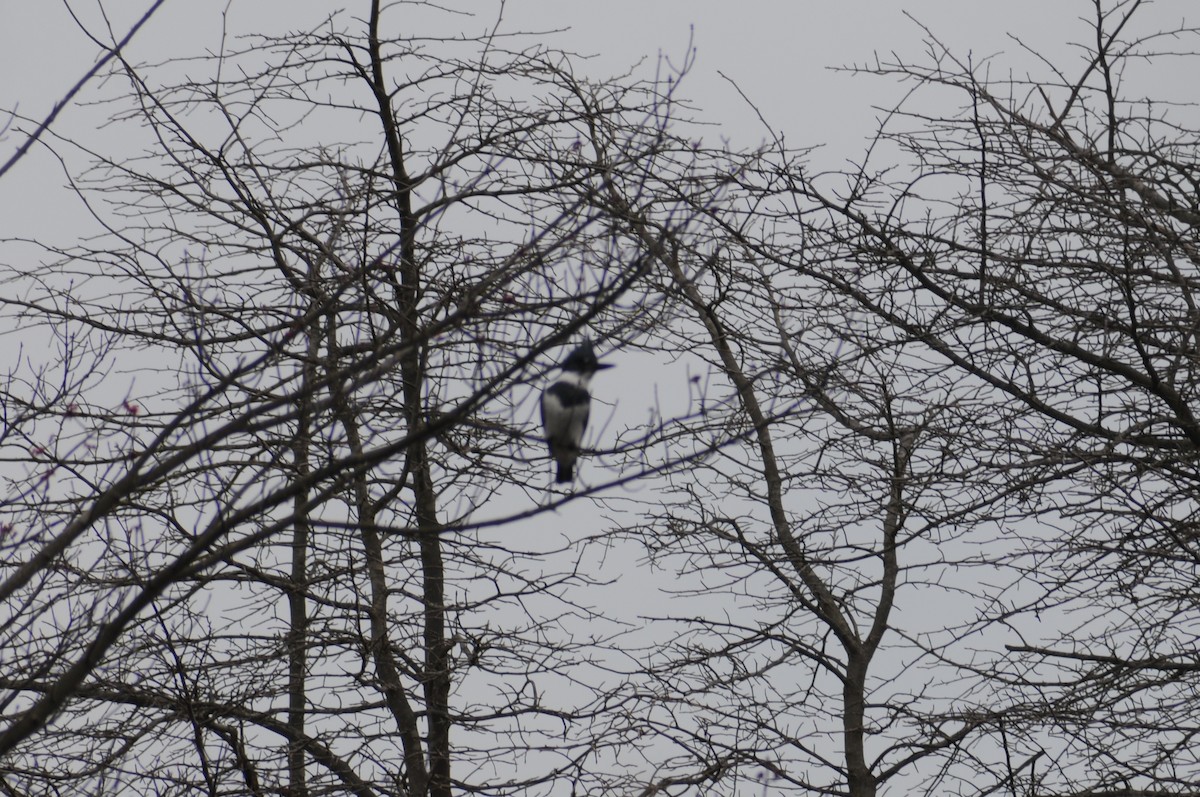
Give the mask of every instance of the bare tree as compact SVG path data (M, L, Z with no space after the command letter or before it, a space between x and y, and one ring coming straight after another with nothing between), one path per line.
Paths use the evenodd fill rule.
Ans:
M742 175L743 212L716 214L733 267L679 282L705 327L715 367L728 379L753 452L687 492L686 510L662 518L700 572L728 573L727 589L770 610L758 623L696 623L663 672L694 672L687 688L663 694L727 719L725 749L756 756L781 781L830 793L871 794L908 770L926 792L1034 794L1191 794L1197 782L1195 453L1196 241L1195 127L1169 97L1127 96L1122 85L1152 80L1170 57L1190 57L1194 29L1164 22L1138 2L1094 3L1082 62L1074 70L1045 62L1044 78L988 80L997 67L958 58L928 31L929 64L892 60L863 68L916 86L886 120L869 156L848 174L820 173L782 146ZM744 497L745 509L696 509L734 496ZM793 689L772 700L748 696L779 689L780 669ZM840 724L841 748L831 755L823 736ZM770 576L785 584L777 594L753 581ZM889 640L898 647L881 662L879 646ZM832 773L826 781L796 775L816 770Z
M618 196L609 199L669 274L665 286L693 316L672 325L663 348L692 358L702 414L676 441L721 440L718 453L672 475L673 502L647 509L646 523L624 531L643 540L651 562L678 575L680 603L646 615L648 623L678 631L646 648L643 675L623 692L645 720L642 732L671 750L647 794L715 780L733 794L755 777L765 790L871 795L890 789L907 793L1194 794L1196 717L1194 391L1196 224L1194 128L1170 98L1124 97L1122 80L1153 85L1153 70L1188 52L1195 32L1128 3L1095 4L1077 75L1047 62L1044 78L987 80L999 67L957 58L927 30L930 64L882 61L862 71L897 77L916 87L886 118L868 156L847 173L821 172L782 142L708 178L676 174L666 190L706 211L712 227L693 241L660 242Z
M749 788L807 793L873 795L888 788L936 790L976 774L960 766L994 715L984 707L947 717L961 674L930 650L946 638L924 615L931 600L959 622L988 597L969 574L981 565L973 546L993 544L996 525L1021 514L1010 499L1036 485L1035 476L970 452L971 430L989 409L990 395L964 392L952 371L927 359L928 350L859 307L853 292L871 277L857 264L840 260L816 238L789 239L796 207L777 198L777 186L758 186L775 168L764 155L743 162L733 194L720 202L729 178L695 179L688 198L709 210L713 225L705 241L656 243L647 224L644 244L664 265L665 286L692 315L672 325L663 348L686 353L696 370L697 412L665 458L680 461L696 440L715 441L716 453L672 471L666 500L646 506L645 521L620 532L642 542L652 563L677 575L676 602L645 617L658 630L621 697L637 705L643 734L663 747L658 778L645 793L711 781L730 794ZM637 218L614 197L615 215Z
M86 174L67 173L105 233L83 245L60 249L40 240L44 266L6 268L17 295L3 306L25 340L58 340L61 350L28 356L9 376L3 446L29 470L9 487L6 516L0 753L6 788L21 793L112 791L124 785L155 792L448 795L453 791L522 792L566 782L603 789L605 750L619 741L602 699L574 687L592 680L617 628L571 594L595 578L553 541L515 539L519 522L573 499L569 493L544 499L545 452L530 423L527 382L540 376L547 354L586 329L631 336L663 302L647 280L650 261L607 213L613 170L686 153L669 134L672 82L587 82L573 76L568 56L505 31L503 20L467 37L423 5L370 2L360 22L337 15L285 36L241 38L179 77L173 61L156 68L120 62L107 112L145 147L140 159L56 139L66 163L81 152L95 162ZM685 235L689 218L659 206L660 235ZM115 396L112 377L124 371L137 378ZM420 19L430 33L391 35ZM591 626L579 639L567 620Z

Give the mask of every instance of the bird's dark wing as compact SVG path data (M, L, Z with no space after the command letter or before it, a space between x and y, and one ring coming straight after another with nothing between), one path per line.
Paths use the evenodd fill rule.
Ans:
M589 403L589 395L588 391L572 383L561 381L550 386L546 391L557 398L564 408L573 409L582 405L586 408Z

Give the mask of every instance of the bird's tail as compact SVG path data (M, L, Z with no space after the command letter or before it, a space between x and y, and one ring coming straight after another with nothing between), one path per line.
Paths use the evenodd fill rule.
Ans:
M556 483L564 483L573 481L573 462L564 459L557 462Z

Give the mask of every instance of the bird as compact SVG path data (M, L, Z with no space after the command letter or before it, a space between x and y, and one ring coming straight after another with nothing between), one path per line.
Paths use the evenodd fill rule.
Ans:
M560 484L573 481L575 464L589 417L591 397L589 389L590 381L596 372L613 366L599 363L590 341L586 340L569 353L561 365L561 375L544 389L541 398L541 415L545 438L551 455L556 463L556 482Z

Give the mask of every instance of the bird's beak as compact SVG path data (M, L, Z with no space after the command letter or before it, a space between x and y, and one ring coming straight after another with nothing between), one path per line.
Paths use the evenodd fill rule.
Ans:
M598 363L596 366L596 370L603 370L615 367L611 364Z

